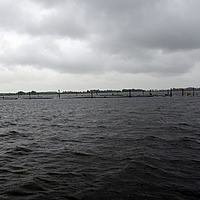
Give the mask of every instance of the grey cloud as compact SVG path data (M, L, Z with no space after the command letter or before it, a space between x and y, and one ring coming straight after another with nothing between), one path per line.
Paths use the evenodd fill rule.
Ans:
M13 4L13 1L9 1L1 6L1 20L0 22L1 28L12 29L26 32L32 35L48 35L83 39L87 36L96 35L104 39L99 41L100 45L105 42L107 45L103 50L107 49L115 52L120 49L129 51L130 47L141 46L145 48L159 48L168 50L191 49L200 47L200 42L198 38L200 31L198 20L200 16L198 10L200 3L192 1L187 4L183 2L171 1L161 1L157 0L149 1L140 0L130 1L113 0L101 1L92 1L88 0L82 1L75 0L57 1L21 1L21 3ZM34 6L32 12L30 6ZM98 44L98 39L95 43Z
M194 57L189 59L188 58L184 53L180 52L175 53L165 54L162 52L153 53L151 52L147 52L146 59L143 57L139 55L134 58L131 58L123 59L117 56L113 56L115 57L110 61L109 66L110 66L110 70L116 70L122 73L131 73L135 74L144 73L150 74L154 76L178 76L185 73L188 73L195 64L195 60L197 60L198 59Z
M0 12L0 30L4 30L8 31L12 30L21 33L26 33L32 35L38 36L43 35L52 35L52 37L58 36L76 38L83 38L86 33L87 33L87 29L85 28L84 23L82 16L82 10L79 5L73 4L66 4L62 5L60 1L60 6L55 8L39 6L42 4L36 4L35 1L22 1L18 2L10 1L6 1L6 3L1 3Z
M105 23L101 23L101 19L97 20L97 24L101 24L100 36L100 40L95 41L95 45L100 48L115 52L120 51L129 51L133 49L137 46L150 49L162 49L171 51L192 49L195 48L195 49L200 47L200 43L199 36L200 30L197 18L199 18L200 16L199 12L197 12L199 3L192 5L189 13L184 10L179 10L178 8L174 10L170 10L174 5L173 1L157 1L151 2L151 7L148 3L144 4L144 1L141 1L140 8L138 5L136 11L134 5L126 5L128 10L122 9L121 13L116 12L115 15L111 12L104 13L104 19L103 17ZM185 7L181 2L179 6Z
M35 39L31 38L30 37L30 41L16 49L10 48L12 47L7 47L4 52L0 54L0 58L1 62L4 66L9 66L10 70L11 69L16 66L29 66L39 68L47 68L62 72L69 73L76 73L80 74L91 73L102 73L104 69L105 57L96 53L94 53L89 50L84 50L84 51L76 49L72 49L72 52L70 51L67 52L60 48L59 44L57 43L49 37L43 38L44 37Z
M118 71L124 73L142 73L168 75L175 75L187 73L199 59L194 51L200 49L200 42L199 37L200 33L199 22L200 15L199 10L200 2L196 1L177 1L165 0L167 1L153 0L149 1L143 0L110 0L104 1L82 0L61 0L57 1L53 0L33 0L16 2L11 0L5 2L1 0L0 15L0 30L5 31L13 31L19 34L28 34L33 41L23 44L16 49L8 48L0 55L1 64L13 66L17 65L32 66L40 68L48 68L68 73L103 73L107 71ZM69 39L76 41L80 41L86 44L85 49L81 49L82 52L78 53L74 50L71 54L61 48L56 40L61 40L65 41ZM77 45L77 52L81 48ZM68 45L64 48L69 49Z
M47 14L44 15L41 20L34 22L30 24L26 27L27 31L32 35L32 34L41 35L52 35L53 37L58 36L63 37L80 38L84 38L87 33L87 30L84 25L84 19L82 19L82 12L78 7L77 5L74 6L70 5L59 9L53 9L47 10Z

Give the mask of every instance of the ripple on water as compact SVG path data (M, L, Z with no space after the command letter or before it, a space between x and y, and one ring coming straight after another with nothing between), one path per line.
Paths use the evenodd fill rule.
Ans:
M36 100L27 100L11 102L1 102L0 110L1 114L0 121L0 199L27 199L144 199L199 199L200 175L199 143L200 139L200 127L198 122L199 112L192 112L199 107L200 99L195 98L190 103L186 97L180 100L179 98L160 98L94 99Z

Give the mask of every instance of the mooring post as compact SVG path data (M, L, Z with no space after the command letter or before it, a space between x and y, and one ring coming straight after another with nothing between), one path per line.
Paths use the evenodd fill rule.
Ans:
M149 95L151 96L152 95L152 91L150 89Z
M129 90L129 97L131 97L131 90Z
M91 98L93 98L93 90L91 90Z
M60 90L58 90L58 96L60 100Z
M172 87L170 90L170 97L172 97Z
M184 89L182 87L182 96L184 96Z
M29 99L31 99L31 93L29 91Z
M194 91L195 90L193 86L193 95L193 97L195 92Z

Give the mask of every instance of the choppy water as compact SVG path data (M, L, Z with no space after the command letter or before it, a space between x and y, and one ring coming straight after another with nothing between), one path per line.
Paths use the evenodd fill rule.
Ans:
M142 98L82 99L21 100L11 101L0 101L0 199L27 199L110 199L200 199L200 98L200 97L155 97L151 98Z

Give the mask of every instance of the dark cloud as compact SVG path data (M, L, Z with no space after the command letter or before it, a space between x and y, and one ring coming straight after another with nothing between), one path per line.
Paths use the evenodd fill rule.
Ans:
M199 10L200 2L193 0L189 1L155 0L148 1L144 0L113 0L101 1L85 0L81 1L77 0L44 0L14 1L10 0L8 1L0 1L0 29L2 34L14 33L21 37L22 42L14 48L12 41L7 40L8 44L0 53L0 61L2 65L14 66L18 65L25 66L30 66L38 68L48 68L67 73L103 73L111 71L117 71L121 73L129 73L136 74L141 73L165 75L174 75L188 73L199 60L196 55L200 47L199 32L200 34L199 21L200 15ZM5 43L2 38L1 44Z
M148 3L144 3L144 1L132 1L132 3L124 3L123 6L117 1L113 10L111 5L109 5L109 9L102 10L103 14L98 17L94 18L93 27L96 28L95 23L96 22L98 27L100 27L96 33L100 38L94 42L100 48L115 52L128 51L134 50L136 46L138 46L149 49L160 49L172 51L194 49L200 48L199 36L200 30L197 19L200 15L198 11L198 7L196 4L190 5L190 10L187 12L185 3L178 2L180 4L175 5L177 1L152 1ZM98 11L96 15L99 15Z

